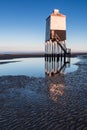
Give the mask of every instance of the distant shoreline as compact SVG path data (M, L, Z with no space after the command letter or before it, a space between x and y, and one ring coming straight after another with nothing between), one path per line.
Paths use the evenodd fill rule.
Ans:
M45 57L45 53L35 53L27 54L29 53L25 54L0 54L0 60L10 59L19 58L30 58L41 57ZM71 57L75 57L79 55L87 55L87 52L76 52L74 53L75 52L71 53Z
M21 58L26 58L39 57L44 57L46 55L44 53L38 54L34 53L36 54L31 53L33 54L0 54L0 60L8 59Z

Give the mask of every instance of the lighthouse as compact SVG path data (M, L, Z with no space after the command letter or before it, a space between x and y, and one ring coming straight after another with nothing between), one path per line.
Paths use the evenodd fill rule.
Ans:
M63 13L62 15L58 9L54 9L53 11L49 16L48 18L47 16L46 23L46 27L45 42L45 54L48 55L61 55L61 54L65 55L69 53L69 49L66 48L66 17Z

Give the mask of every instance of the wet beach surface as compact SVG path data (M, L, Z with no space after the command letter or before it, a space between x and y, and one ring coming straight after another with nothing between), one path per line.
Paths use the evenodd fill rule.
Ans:
M67 73L66 75L58 74L54 76L50 77L46 76L45 78L39 78L24 76L4 76L0 77L0 130L87 130L87 56L82 56L81 58L80 56L81 61L75 64L79 66L78 70L71 73Z

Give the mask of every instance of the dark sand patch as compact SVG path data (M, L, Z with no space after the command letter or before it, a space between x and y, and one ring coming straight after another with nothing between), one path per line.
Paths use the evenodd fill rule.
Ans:
M5 64L18 62L22 62L20 61L2 61L1 63L0 61L0 65Z

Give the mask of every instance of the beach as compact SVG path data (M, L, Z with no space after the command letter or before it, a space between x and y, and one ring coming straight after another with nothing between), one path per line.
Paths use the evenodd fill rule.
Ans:
M63 74L57 74L51 77L48 77L47 75L43 78L39 78L24 76L23 75L19 76L1 76L0 79L0 130L87 130L87 56L80 56L80 61L75 65L78 65L78 69L75 71L71 73Z

